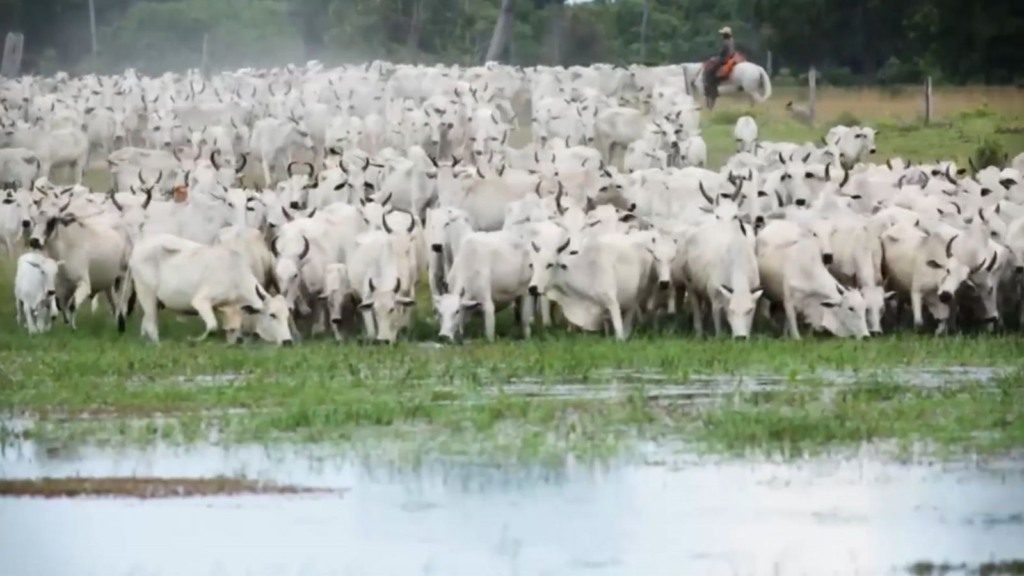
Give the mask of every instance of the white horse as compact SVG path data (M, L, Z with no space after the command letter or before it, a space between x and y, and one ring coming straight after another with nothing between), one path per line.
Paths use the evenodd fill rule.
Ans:
M744 61L736 64L727 79L719 82L718 91L720 95L738 92L745 92L750 98L753 103L760 103L766 101L772 94L771 81L766 71L760 66L753 63ZM701 66L690 82L690 91L705 97L708 109L714 109L715 99L707 97L704 91L704 67Z

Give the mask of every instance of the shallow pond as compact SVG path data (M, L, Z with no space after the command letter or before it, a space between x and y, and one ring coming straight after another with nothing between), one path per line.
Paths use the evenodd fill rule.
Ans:
M781 462L703 458L654 446L634 461L582 466L569 461L556 469L485 466L441 460L414 468L373 465L323 447L169 447L117 450L84 447L54 450L23 442L5 448L0 459L1 478L140 476L145 477L239 477L336 490L327 495L251 495L143 500L128 498L0 498L0 553L4 576L302 574L447 575L873 574L904 571L915 562L977 565L982 562L1024 557L1024 461L1017 459L951 463L920 462L901 464L876 458L868 447L855 456Z

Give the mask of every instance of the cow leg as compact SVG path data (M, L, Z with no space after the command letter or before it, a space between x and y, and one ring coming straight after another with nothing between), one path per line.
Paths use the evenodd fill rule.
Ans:
M91 285L88 277L78 282L69 306L70 310L70 321L72 329L77 329L76 318L78 309L92 296Z
M716 338L721 337L722 321L722 306L715 298L711 298L711 314Z
M703 337L704 335L702 310L700 298L696 292L692 292L688 295L690 302L693 326L694 332L697 337Z
M943 335L947 333L949 329L950 313L950 307L938 300L937 296L929 295L925 303L929 311L937 322L935 334L937 336Z
M800 340L801 338L798 325L798 315L794 304L792 295L788 289L784 289L783 305L786 316L788 329L790 336L796 340Z
M271 168L269 160L264 156L261 161L264 179L264 186L268 188L272 187L271 172Z
M519 305L520 321L523 338L528 340L531 336L531 330L533 303L533 299L528 294L522 297Z
M541 296L539 300L539 305L540 309L542 326L545 328L549 328L552 324L551 307L551 301L545 296Z
M482 302L482 307L481 307L484 318L485 330L485 336L489 342L494 342L495 338L495 306L493 301L489 298Z
M235 306L230 306L221 310L222 325L225 332L226 339L229 344L240 344L242 340L241 328L242 320L242 314L240 309Z
M21 299L17 299L15 305L15 318L17 326L26 326L27 321L25 317L24 303Z
M143 336L148 338L154 343L159 343L158 316L158 305L156 296L149 289L138 286L136 287L137 301L142 310L143 316L141 323L141 331Z
M607 298L604 304L608 312L616 339L623 342L626 338L626 334L624 329L622 312L619 303L613 298Z
M922 329L923 325L923 296L920 290L916 289L911 291L911 304L913 316L913 324L915 329L918 330Z
M199 294L191 300L190 304L196 311L205 324L205 331L193 340L199 341L203 340L218 328L218 323L212 305L203 294Z

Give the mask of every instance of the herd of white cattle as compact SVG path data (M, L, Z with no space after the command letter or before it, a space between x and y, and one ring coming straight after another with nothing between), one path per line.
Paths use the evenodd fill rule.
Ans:
M474 68L408 66L382 63L327 69L314 61L302 67L237 70L205 78L197 74L27 77L0 81L0 237L8 253L18 256L14 286L18 321L30 334L48 330L59 315L72 327L82 305L108 306L120 331L138 303L144 335L157 342L159 309L200 316L207 335L220 327L232 342L251 335L282 345L319 333L392 342L413 323L417 287L428 286L441 338L460 340L469 313L482 313L485 337L496 338L495 311L513 304L524 337L536 321L627 338L636 324L687 311L699 336L709 315L716 334L749 337L757 310L795 339L805 330L860 338L902 326L908 305L914 326L942 333L971 324L994 329L1009 315L1024 314L1024 153L1002 167L960 167L949 161L915 165L897 158L873 162L878 132L863 126L834 126L819 144L763 141L752 117L739 117L734 130L737 150L718 171L706 168L707 149L700 131L700 108L688 92L683 67L515 68L492 64ZM112 176L109 191L83 187L83 171L102 162Z

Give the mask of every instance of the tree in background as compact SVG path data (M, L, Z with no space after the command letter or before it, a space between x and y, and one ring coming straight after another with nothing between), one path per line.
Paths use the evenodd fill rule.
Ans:
M1024 2L1013 0L605 0L568 4L563 0L231 0L96 0L100 40L99 62L89 61L87 0L0 0L0 33L15 29L26 33L24 69L47 74L59 68L74 71L117 71L131 65L150 72L199 66L203 34L209 34L212 68L277 64L318 58L329 64L380 59L410 62L476 64L492 58L519 65L548 64L635 63L659 64L701 60L717 51L717 30L725 24L733 27L740 49L759 62L771 48L777 69L804 70L813 64L823 71L825 81L915 82L926 74L951 82L1020 82L1024 77L1019 64L1024 58Z

